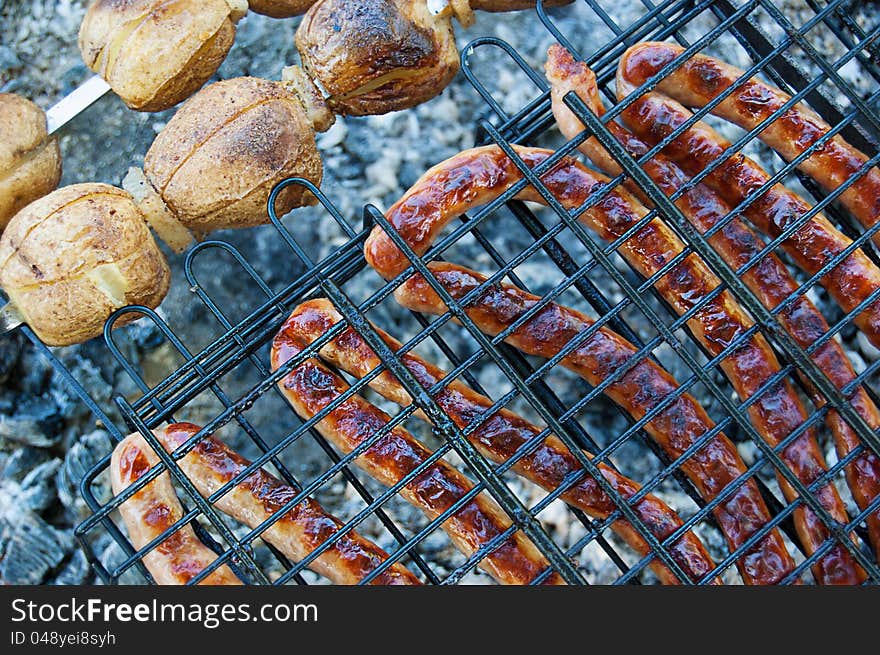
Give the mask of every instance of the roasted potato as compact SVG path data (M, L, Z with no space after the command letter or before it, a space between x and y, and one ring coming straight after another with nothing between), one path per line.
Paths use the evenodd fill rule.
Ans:
M305 15L296 33L296 44L307 72L321 84L330 96L328 103L336 112L353 115L379 114L411 107L438 95L458 72L459 60L450 16L432 14L425 1L399 0L318 0Z
M188 230L198 235L215 229L247 227L267 222L267 203L272 187L285 178L299 175L319 185L322 177L322 161L315 142L315 130L326 130L334 119L317 89L298 67L285 70L285 81L273 81L255 78L239 78L217 82L206 87L182 106L157 137L145 156L144 175L173 217ZM298 206L315 202L300 186L289 186L279 195L276 210L281 215ZM150 195L140 190L131 190L136 196Z
M9 93L0 93L0 230L4 229L10 220L19 210L32 201L54 190L58 185L61 175L61 158L57 140L48 136L45 113L36 105L23 97Z
M130 108L142 111L157 111L171 107L192 95L214 74L228 52L234 40L237 22L247 11L247 0L96 0L87 11L80 29L79 44L84 61L92 70L101 75Z
M116 309L133 303L155 308L162 301L169 287L170 271L147 226L141 212L126 191L104 184L79 184L61 188L29 204L14 217L0 239L0 285L25 321L46 344L57 346L79 343L102 333L104 321ZM135 317L127 314L119 325Z
M536 0L470 0L471 8L475 10L494 12L499 12L528 9L536 7ZM570 4L574 0L545 0L543 4L546 7L552 7Z
M254 12L275 18L284 18L301 15L306 12L316 0L249 0L249 9Z

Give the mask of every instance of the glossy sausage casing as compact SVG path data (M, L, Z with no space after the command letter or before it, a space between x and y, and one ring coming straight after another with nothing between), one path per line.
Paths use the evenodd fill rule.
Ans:
M138 490L118 507L127 529L132 545L137 549L142 549L183 518L183 508L174 490L169 473L165 471ZM219 556L198 539L191 525L183 524L142 557L144 564L158 585L180 585L187 584L214 562ZM133 433L118 444L111 455L110 474L113 493L118 495L161 462L141 434ZM206 585L238 585L243 584L225 564L216 568L199 583Z
M443 459L430 462L433 453L402 427L396 426L376 440L375 436L386 427L391 417L355 393L337 406L315 425L318 431L344 453L366 448L353 462L385 486L394 486L421 467L425 467L399 491L401 497L424 513L430 519L437 518L473 491L474 483ZM350 386L315 358L308 358L295 367L278 382L280 388L297 413L304 419L310 419L338 400ZM469 557L511 528L511 520L490 496L482 493L469 500L441 525L458 549ZM549 562L521 531L515 531L482 558L479 565L502 584L530 584L549 568ZM273 371L283 366L310 345L308 324L321 318L306 303L295 309L274 339L271 354ZM551 571L542 581L546 584L563 584L560 575Z
M458 380L452 380L432 397L485 457L500 465L516 456L541 433L540 429L509 410L503 409L488 414L494 403ZM566 486L560 498L595 518L606 519L618 509L615 503L583 469L573 453L554 435L549 435L520 458L512 467L516 473L551 492ZM381 360L356 331L349 328L320 349L321 358L361 379L381 365ZM713 571L714 563L695 534L688 532L666 548L692 582L701 580ZM632 506L646 527L662 541L682 526L682 520L658 498L649 494ZM306 302L313 320L299 323L300 328L312 330L305 338L313 342L343 319L327 299L316 299ZM447 374L411 352L399 354L400 359L422 386L428 390L445 379ZM411 398L399 381L387 370L370 380L369 386L386 398L403 406L411 404ZM598 466L604 477L617 492L627 499L638 493L641 486L600 462ZM612 523L612 528L643 557L651 551L649 545L633 526L621 519ZM680 581L671 570L655 557L652 565L659 578L666 584L676 584ZM402 344L386 333L374 327L391 350L399 351Z
M193 449L177 462L202 496L209 497L234 479L235 484L215 502L217 508L253 529L274 516L299 495L298 491L260 468L242 478L242 473L251 463L211 436L204 436L196 443ZM307 498L284 511L284 515L260 534L261 538L274 546L287 557L298 562L322 546L343 528L343 522L328 513L314 500ZM390 557L384 550L352 530L347 532L307 566L337 584L357 584ZM199 426L188 423L176 423L156 432L157 439L171 453L185 444L200 431ZM419 580L400 563L394 563L371 582L378 585L417 585Z
M691 107L703 107L731 87L735 87L733 93L723 99L712 109L713 113L750 131L761 126L757 136L789 161L795 159L830 132L832 128L814 112L801 103L789 107L771 122L763 124L792 99L790 95L755 78L743 80L744 72L717 59L696 53L660 80L657 86L658 90ZM867 166L869 158L837 134L821 143L798 167L828 190L833 191L854 177L859 177L840 196L841 201L865 227L873 227L880 219L880 169ZM620 60L620 73L632 86L639 86L683 54L684 49L677 44L646 42L631 47ZM873 237L880 244L880 237Z
M722 360L720 365L742 400L752 399L748 412L760 435L772 446L776 446L807 422L807 412L791 383L786 380L770 385L782 370L769 344L760 332L743 339L754 323L727 290L706 301L721 282L694 253L673 267L653 285L681 316L699 305L688 324L691 331L712 356L720 356L726 347L738 341L738 346ZM562 100L566 92L575 89L598 116L604 112L593 73L561 46L552 46L545 69L552 84L553 111L562 132L568 139L577 136L585 128ZM684 251L685 244L658 217L619 246L618 251L647 278L657 274ZM807 429L782 451L782 459L803 484L809 485L825 473L827 467L814 429ZM822 584L860 584L867 576L843 544L837 544L812 566L816 579ZM812 509L801 506L794 512L795 526L808 553L812 554L830 537L830 531ZM682 197L678 204L683 213L699 222L706 220L705 215L718 210L721 199L713 200L711 190L704 189ZM645 168L669 194L676 190L674 182L680 169L658 155ZM844 523L848 520L844 504L832 483L815 492L818 500L834 521ZM617 213L613 230L605 230L607 240L618 239L647 212L637 202L630 200L630 219L625 221ZM579 148L599 165L606 164L610 157L595 137L584 142ZM787 500L793 501L799 494L781 474L777 472L777 479ZM608 129L631 147L634 138L612 121ZM584 174L586 184L592 184L590 177ZM602 234L603 225L593 227Z
M386 213L389 221L416 254L424 254L445 224L466 210L493 200L522 177L517 167L498 147L490 146L466 151L432 168ZM560 362L596 386L624 366L632 367L623 380L605 392L637 419L676 392L675 380L650 360L636 361L637 348L605 327ZM717 508L715 513L732 547L736 547L771 519L753 480L737 480L746 470L733 445L720 433L681 466L709 500L735 481L739 488L726 499L730 509ZM593 324L586 316L551 303L514 332L506 341L527 353L552 358L571 340ZM680 455L714 427L705 412L691 396L682 395L645 427L673 458ZM493 285L465 310L482 331L495 335L506 328L541 299L508 285ZM738 562L746 582L767 584L779 581L795 567L777 531L771 529L757 547ZM583 187L581 170L567 160L541 177L543 183L568 206L580 206L595 189ZM406 270L409 261L378 226L365 242L366 259L386 280ZM429 266L440 284L457 300L482 285L486 278L466 268L449 264L434 263ZM444 313L447 309L423 278L413 275L394 295L407 308L430 313ZM519 147L518 154L532 168L548 158L548 151ZM620 200L608 195L605 206L594 211L618 212ZM541 202L543 198L527 186L518 197Z

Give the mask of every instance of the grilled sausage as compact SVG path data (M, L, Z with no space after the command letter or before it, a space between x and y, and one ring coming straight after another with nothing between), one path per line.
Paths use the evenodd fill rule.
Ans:
M562 46L551 46L545 70L552 85L553 111L560 129L566 138L574 138L585 128L563 102L564 95L573 89L599 117L604 113L594 73L582 62L577 62ZM750 385L755 389L780 369L765 340L761 337L728 358L739 358L747 365L748 380L739 380L742 374L737 366L724 369L742 394ZM776 256L769 255L769 264L749 269L744 277L771 309L798 287ZM683 195L676 205L704 232L725 218L730 208L708 188L700 186ZM711 238L713 243L736 269L760 251L763 245L752 232L739 221L734 221ZM858 584L864 580L864 572L848 554L842 555L843 546L837 545L832 559L818 561L813 570L818 582ZM798 464L792 468L806 484L812 482L826 466L816 440L805 434L798 441L789 458ZM646 172L670 195L682 187L689 179L674 163L659 155L645 165ZM830 534L814 515L799 518L798 530L809 552L813 553ZM621 169L594 136L581 144L580 149L598 165L617 175ZM837 412L830 412L829 422L838 444L844 455L855 446L850 442L851 430ZM843 502L830 484L822 490L824 505L838 522L846 522L847 518ZM608 128L628 148L644 154L648 148L616 123L610 122ZM710 317L726 316L733 319L740 333L750 323L739 308L728 306L724 312L708 307ZM824 320L809 300L802 296L798 299L807 315L795 323L793 330L803 332L806 317L816 317L827 327ZM689 296L697 289L691 288L670 289L666 299L681 312L687 309L676 298ZM839 346L828 348L830 356L854 377L851 366ZM772 396L752 415L758 425L762 422ZM777 277L785 288L786 296L774 296L773 282ZM780 484L790 502L798 494L781 479ZM880 484L880 480L858 480L857 486ZM721 349L702 340L714 355ZM792 323L792 315L786 312L782 319L785 324ZM668 276L677 280L684 278L676 273L677 267ZM680 242L668 251L681 252ZM654 273L663 262L655 260ZM813 390L817 402L822 397ZM766 376L761 379L762 365Z
M501 409L485 416L494 403L459 380L452 380L432 397L461 430L469 429L467 437L484 456L498 464L508 461L541 433L541 429L507 409ZM560 496L564 501L597 519L607 519L617 508L592 477L586 474L575 457L557 437L550 435L533 447L511 467L516 473L551 492L565 485L567 490ZM381 360L357 332L349 328L320 349L320 356L328 362L358 378L362 378L381 365ZM691 531L668 547L671 555L693 582L701 580L713 570L714 564L699 539ZM682 521L674 511L653 495L646 495L632 507L652 533L661 541L681 527ZM316 299L305 303L312 319L307 323L301 320L298 327L311 330L302 336L311 343L343 319L327 299ZM399 354L400 359L424 388L429 389L447 378L447 373L412 353ZM413 401L392 372L385 371L370 381L370 387L384 397L404 407ZM641 486L600 462L597 466L611 486L626 499L638 493ZM650 552L650 548L638 531L620 518L610 526L643 557ZM671 570L655 558L652 562L653 569L664 584L678 584L679 580ZM398 351L402 344L386 333L374 327L391 350ZM425 419L421 411L416 414Z
M209 497L228 482L235 480L235 484L215 502L216 507L252 529L269 519L300 493L260 468L241 479L241 473L251 464L213 436L206 436L199 441L192 450L179 460L178 464L202 496ZM314 500L306 499L285 511L283 517L260 534L261 538L274 546L288 558L298 562L320 547L343 527L343 522L328 513ZM354 531L349 531L307 566L337 584L357 584L389 557L386 552ZM188 423L178 423L153 432L168 452L172 452L184 444L200 430L199 426ZM371 582L377 585L418 585L418 579L400 563L394 563Z
M737 206L772 178L759 164L741 154L727 156L726 151L732 145L704 122L697 122L672 141L663 152L690 175L695 176L708 167L718 164L704 179L704 183L712 188L728 203ZM816 214L780 244L797 265L811 275L817 274L830 260L850 246L852 241L835 228L822 214ZM621 114L622 121L641 139L653 146L691 118L693 114L679 102L662 94L651 92L641 96ZM818 281L845 311L850 312L880 287L880 269L858 248L841 261ZM775 239L812 208L807 201L780 184L775 184L749 204L742 212L758 229ZM875 301L856 316L853 321L874 345L880 347L880 301ZM630 94L642 80L624 58L618 70L617 95L621 99Z
M698 308L687 325L713 356L717 356L751 328L752 322L726 290ZM772 386L751 402L748 410L754 424L768 443L776 446L807 420L807 413L791 384L784 380ZM720 363L743 401L750 398L781 369L765 337L757 333L742 343ZM508 158L496 147L473 154L467 170L480 169L492 170L496 173L487 189L477 180L459 190L451 179L446 187L430 174L411 190L401 206L410 207L415 197L427 197L426 184L439 185L428 193L454 188L468 197L468 207L483 204L489 195L494 197L522 176L513 163L503 164L497 160ZM684 245L670 228L659 219L654 219L621 245L617 250L646 277L651 277L682 252ZM689 312L721 283L693 253L674 267L655 286L680 315ZM609 241L619 240L648 213L646 209L624 190L614 190L595 207L582 215L580 219ZM570 210L580 207L591 193L608 182L572 160L567 160L543 178L543 182L558 200ZM781 453L784 461L803 482L809 484L822 475L826 467L813 430L806 430ZM817 579L829 583L858 583L864 579L864 573L843 545L837 543L814 567ZM812 554L829 537L829 531L812 510L799 505L795 512L795 524L806 549ZM389 213L391 222L431 232L459 213L460 207L447 212L443 209L433 216L413 216L395 206ZM846 521L845 507L833 485L829 484L817 492L823 506L838 521ZM551 151L519 148L518 152L534 167L551 155ZM787 498L792 501L798 494L780 474L779 480ZM542 197L534 191L525 190L521 196L540 202Z
M366 448L353 462L385 486L393 486L428 461L432 452L401 427L397 426ZM294 409L303 419L310 419L339 398L350 386L315 358L305 360L279 381L279 386ZM435 519L474 489L474 483L441 458L427 467L399 491L401 496L431 519ZM358 395L352 395L328 413L316 426L318 431L345 454L369 442L389 421L390 417ZM441 525L457 548L469 556L509 528L513 522L487 494L478 494ZM549 567L549 563L521 531L516 531L482 559L479 566L499 582L505 584L529 584ZM292 313L273 341L271 356L273 370L278 369L308 346L308 324L316 318L308 305L302 305ZM558 573L549 573L543 584L564 584Z
M133 545L138 551L160 536L183 517L183 509L173 487L167 470L145 485L118 507ZM185 523L143 556L142 561L156 582L161 585L184 585L191 581L217 559L217 554L201 542L190 525ZM113 492L117 495L136 482L161 460L138 432L128 436L117 445L111 456L110 475ZM225 563L212 571L199 583L206 585L238 585L243 584Z
M673 460L680 457L716 427L701 406L689 394L682 394L673 401L671 397L677 395L677 384L673 378L650 360L633 361L638 349L609 330L601 329L561 360L561 364L595 386L622 369L629 369L621 378L606 388L605 393L637 420L661 402L670 405L645 425L645 429ZM708 502L722 494L725 498L713 511L731 549L737 548L770 520L770 515L753 479L740 480L746 469L733 444L722 433L699 445L693 455L679 465ZM592 327L593 322L581 313L551 303L504 340L527 354L549 358L554 356L568 343ZM499 333L540 302L540 298L508 285L493 285L466 309L467 314L483 332L492 335ZM773 528L756 546L744 553L737 563L746 584L774 584L791 572L795 565L777 530ZM454 299L460 299L484 283L487 277L453 264L435 262L429 265L432 274ZM447 308L420 275L409 278L395 295L402 305L412 310L439 315Z
M447 221L470 208L490 201L522 177L514 163L496 146L468 150L429 170L386 214L390 222L416 254L424 254ZM512 334L507 341L524 352L553 358L564 345L593 323L588 317L551 303ZM638 352L634 346L605 327L560 362L596 386L626 363ZM676 457L714 426L704 411L689 395L684 395L645 427L671 457ZM622 380L608 387L607 394L637 419L675 390L676 381L652 361L639 361ZM746 470L733 445L722 435L709 442L697 456L681 466L707 498L712 498ZM497 334L541 299L513 287L494 285L465 311L485 333ZM715 514L733 548L740 544L770 519L753 479L741 485L727 502L738 507L734 510L717 508ZM742 575L748 583L771 583L780 580L794 565L777 531L770 531L755 551L748 552L739 563ZM583 203L594 188L583 185L582 168L567 160L543 176L542 181L567 207ZM407 269L407 259L378 226L365 241L365 258L386 280ZM394 294L398 301L408 308L429 313L445 313L445 306L420 275L409 278ZM454 298L461 298L487 278L462 267L434 262L429 268ZM517 151L531 167L546 159L549 151L521 148ZM541 196L531 187L525 187L518 197L541 202ZM611 199L612 216L623 218L619 203Z
M792 99L790 95L757 79L743 80L743 71L716 59L700 54L695 54L661 80L656 89L691 107L703 107L732 86L737 89L722 100L712 109L713 113L747 130L754 130ZM826 141L797 166L829 191L833 191L853 177L861 175L840 197L841 202L868 229L880 221L880 169L867 166L869 158L837 134ZM830 131L831 127L814 112L801 103L796 103L756 133L759 138L789 161L795 159ZM645 42L633 46L622 56L619 73L633 86L637 86L659 72L685 51L675 43ZM880 244L880 236L874 235L874 240Z

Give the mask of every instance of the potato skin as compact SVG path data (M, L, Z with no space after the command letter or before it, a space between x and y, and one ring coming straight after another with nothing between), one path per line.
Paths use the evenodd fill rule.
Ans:
M85 63L104 78L130 108L142 111L159 111L178 104L200 88L216 71L230 49L235 36L235 24L240 16L226 0L96 0L89 8L80 28L79 45Z
M316 146L313 126L292 84L254 78L238 78L210 84L183 105L154 141L145 157L144 173L178 220L195 233L217 229L248 227L268 222L266 208L271 189L282 179L293 176L305 177L319 186L322 176L322 162ZM276 210L279 216L294 208L315 201L302 187L291 185L279 195Z
M30 204L15 216L0 239L0 285L37 335L48 345L59 346L83 342L102 333L104 321L113 311L124 305L139 304L154 308L162 301L169 287L170 273L165 259L147 228L141 213L128 194L118 188L103 184L78 184L62 188ZM95 271L109 269L126 285L121 295L113 299L94 282ZM135 315L125 315L118 325L134 320Z
M249 5L250 11L275 18L284 18L302 15L314 4L315 0L249 0Z
M470 0L471 9L490 12L500 12L529 9L536 7L536 0ZM544 7L550 7L563 6L571 3L574 0L545 0Z
M318 80L331 96L329 102L336 112L354 115L380 114L415 106L439 94L457 73L459 66L458 54L450 18L430 15L426 3L407 0L318 0L306 14L296 33L296 44L307 72ZM370 83L379 84L378 88L358 91Z
M57 139L48 137L45 113L34 103L16 94L0 93L0 230L4 229L13 216L28 203L54 190L60 181L62 162Z

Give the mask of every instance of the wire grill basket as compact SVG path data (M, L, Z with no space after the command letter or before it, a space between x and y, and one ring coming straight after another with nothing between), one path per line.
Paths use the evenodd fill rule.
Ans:
M217 240L202 242L186 254L185 275L195 298L216 319L217 335L208 344L189 345L155 312L139 306L122 309L107 322L105 344L140 390L136 397L115 399L125 425L115 424L50 350L28 335L73 385L117 441L133 429L142 432L184 493L186 514L171 530L190 522L206 542L246 581L261 584L307 583L316 579L305 569L340 534L367 526L392 557L365 582L399 560L428 583L449 584L470 578L481 560L510 534L504 533L468 558L448 554L440 526L461 504L430 521L406 512L397 492L418 470L389 491L379 487L312 428L318 418L303 423L283 400L276 383L292 366L271 372L266 347L292 309L307 298L328 297L346 320L305 352L310 355L347 325L359 332L415 400L411 407L393 409L392 425L408 423L418 409L432 419L432 446L470 475L500 505L568 583L652 581L648 566L656 557L687 581L663 543L641 525L629 504L605 482L605 490L619 508L607 520L594 520L558 500L565 487L543 494L514 481L512 460L498 466L483 458L374 332L371 321L405 342L404 349L426 350L436 362L496 402L536 418L571 449L588 450L595 459L581 458L591 475L597 463L618 464L650 493L662 493L686 520L682 530L695 530L714 548L715 574L734 582L738 557L776 525L786 534L799 565L784 582L811 581L810 565L842 539L875 584L880 573L867 545L864 518L880 507L880 497L862 512L852 504L849 526L826 520L831 538L810 558L800 552L791 516L799 506L810 507L827 520L814 492L829 481L841 482L844 469L862 450L829 464L827 475L808 486L798 482L779 455L798 432L774 449L760 438L717 366L721 358L705 354L684 327L688 316L677 317L653 288L662 273L645 280L628 268L612 245L599 240L560 207L538 210L513 198L519 187L459 223L420 259L400 242L416 270L440 289L424 265L433 259L470 257L496 281L505 279L529 291L529 270L553 271L531 289L543 298L581 307L675 373L681 387L705 403L718 427L736 439L749 464L745 479L756 479L774 520L733 553L722 547L711 512L717 501L706 503L674 463L644 435L643 427L660 409L635 422L602 398L602 385L594 389L559 370L558 360L537 361L482 333L454 301L446 315L429 319L393 306L394 282L385 284L363 261L363 243L373 225L394 232L380 211L368 205L357 220L341 215L330 197L301 179L282 183L305 185L318 199L341 244L316 258L312 244L298 240L297 229L270 212L271 222L294 262L290 279L270 283L235 246ZM616 141L604 125L619 113L611 87L619 58L627 47L642 40L676 40L690 53L734 47L752 63L748 75L759 75L809 104L848 141L878 161L880 137L880 14L867 24L854 18L853 2L806 0L813 15L794 26L772 1L641 0L642 12L624 25L611 19L610 2L588 1L550 12L539 1L537 16L550 36L594 69L610 110L599 120L572 96L568 104L648 195L662 217L709 266L748 312L776 351L785 377L798 371L826 397L801 430L821 425L830 407L838 410L867 447L880 455L880 439L783 327ZM213 506L226 487L204 499L175 462L187 449L168 455L150 432L171 420L193 420L195 412L204 426L202 434L234 435L235 443L254 456L254 466L268 466L300 492L286 507L316 495L346 522L339 534L302 561L293 563L259 539L273 521L245 530ZM587 135L563 144L554 130L547 81L516 49L498 38L479 38L462 50L462 70L486 106L476 125L476 143L498 144L520 166L525 180L540 189L539 171L528 170L510 144L549 145L558 150L544 168L573 152ZM138 552L129 544L115 510L139 485L109 500L96 491L109 465L109 454L83 478L81 490L92 513L75 531L99 577L110 584L134 567L150 579L141 559L160 539ZM148 383L110 329L127 312L139 313L158 327L177 360L158 382ZM820 209L876 261L871 236L832 202L850 183L829 198L790 164L778 159L774 180L800 181ZM252 301L246 314L239 317L210 278L210 263L220 256L235 261ZM565 11L590 12L607 26L607 33L581 44L556 24ZM512 72L533 92L525 105L510 111L493 83L498 70ZM641 558L611 535L609 528L620 517L633 523L652 549ZM125 553L124 561L108 567L90 547L98 531L107 531ZM829 308L830 338L851 336L855 310L847 315ZM838 72L854 59L865 73L868 92L856 91ZM784 502L773 477L778 469L801 494L794 503ZM854 384L871 389L880 361L867 364ZM735 151L756 147L756 129L736 139ZM812 293L820 274L804 280L800 293ZM797 228L797 224L767 246L766 256ZM635 474L627 466L631 455L646 462ZM356 380L347 395L365 391L366 380ZM502 242L492 237L500 228L516 236ZM560 536L559 522L576 526ZM266 414L276 419L266 431Z

